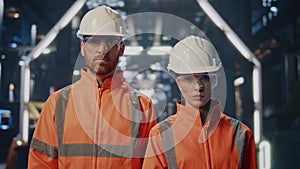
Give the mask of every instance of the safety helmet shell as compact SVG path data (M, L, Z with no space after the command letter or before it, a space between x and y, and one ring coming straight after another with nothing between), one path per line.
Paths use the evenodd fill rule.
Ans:
M179 74L203 73L215 72L219 70L221 66L221 61L218 54L216 50L209 40L198 36L191 35L178 42L172 49L170 53L169 62L167 69Z
M77 33L77 37L81 39L83 38L83 35L89 35L93 36L94 35L111 36L115 36L126 37L127 33L126 26L124 21L119 13L111 8L104 5L97 7L87 12L82 19L80 23L79 29Z

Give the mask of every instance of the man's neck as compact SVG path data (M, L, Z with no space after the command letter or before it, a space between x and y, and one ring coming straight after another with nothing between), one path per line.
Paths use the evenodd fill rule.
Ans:
M89 74L95 77L96 77L99 89L101 87L106 79L113 77L114 73L115 73L115 69L112 71L106 74L96 74L92 72L88 69L87 72Z
M103 84L106 79L113 77L113 76L115 72L115 70L112 71L108 73L103 75L104 74L99 75L101 74L97 74L96 76L98 84L99 89Z

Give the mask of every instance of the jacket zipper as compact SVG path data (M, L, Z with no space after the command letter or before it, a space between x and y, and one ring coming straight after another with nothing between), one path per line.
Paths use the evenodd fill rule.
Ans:
M97 104L99 112L97 112L95 119L96 119L95 123L94 127L95 125L94 131L95 133L94 140L98 141L100 140L100 136L99 132L101 131L101 108L100 110L101 106L101 100L103 92L103 89L102 88L98 88L98 95L96 99L97 99ZM98 143L94 143L95 147L93 147L97 150L95 151L96 155L96 156L92 158L94 159L93 162L94 164L93 165L95 169L97 168L97 164L98 158L97 159L98 154L97 147Z
M211 166L211 159L209 146L208 131L208 125L205 125L203 128L205 132L205 151L207 158L207 166L209 169L213 168Z

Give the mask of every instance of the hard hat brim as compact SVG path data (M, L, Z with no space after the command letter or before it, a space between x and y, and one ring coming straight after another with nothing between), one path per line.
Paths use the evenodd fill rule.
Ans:
M168 65L167 69L172 71L178 74L188 74L205 73L209 73L216 72L220 69L221 65L219 66L206 66L205 68L198 66L200 67L187 67L189 68L184 67L178 68L179 67L173 68L172 66Z
M82 39L84 35L93 36L116 36L125 38L129 35L120 33L113 32L97 33L91 33L78 31L77 33L77 37L81 39Z

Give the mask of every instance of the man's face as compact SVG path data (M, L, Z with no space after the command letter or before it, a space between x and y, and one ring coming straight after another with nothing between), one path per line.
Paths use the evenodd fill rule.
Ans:
M176 79L176 81L184 99L187 106L193 107L197 109L203 107L210 101L212 93L212 88L215 87L216 83L216 76L211 74L186 74L182 75L179 75Z
M104 75L108 73L109 73L115 69L118 63L119 56L122 56L124 51L125 46L124 42L121 42L121 38L120 37L112 36L91 36L84 38L84 39L81 43L81 51L85 61L87 67L91 72L96 74L99 75Z

